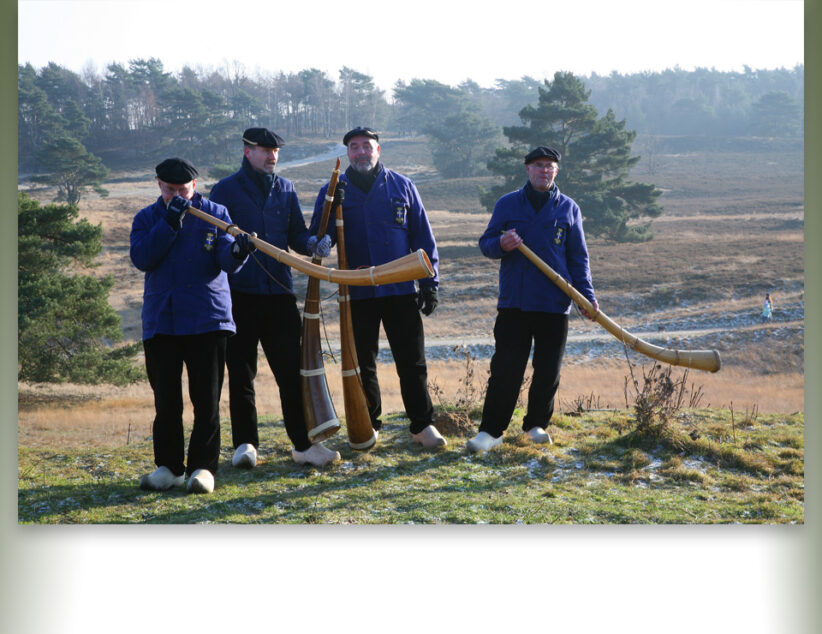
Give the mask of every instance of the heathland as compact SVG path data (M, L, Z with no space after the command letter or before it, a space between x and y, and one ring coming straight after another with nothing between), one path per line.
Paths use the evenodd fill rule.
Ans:
M258 404L265 421L261 468L245 475L225 466L217 477L226 483L216 512L177 493L167 498L137 491L136 478L151 468L152 395L145 381L129 387L19 384L18 431L21 522L224 521L303 522L656 522L803 521L803 334L804 330L803 201L803 150L801 141L751 138L695 143L659 138L634 169L632 179L660 186L665 213L653 223L654 240L640 244L617 244L589 236L593 280L602 310L622 326L657 346L719 350L723 368L713 375L692 370L686 378L691 401L669 421L677 434L657 443L635 436L636 394L630 390L630 373L649 361L623 347L598 327L574 315L551 446L533 449L517 440L518 421L512 423L503 448L478 459L463 455L464 428L452 428L447 450L431 458L408 443L396 377L389 359L379 367L386 412L392 412L377 450L363 455L349 451L342 434L329 442L343 453L343 464L325 472L305 470L290 464L275 381L265 368L258 379ZM497 266L478 252L477 239L490 216L479 204L477 188L493 184L493 178L439 179L424 137L386 138L382 144L384 163L416 180L440 247L440 306L424 321L434 399L444 410L467 400L480 401L493 344ZM133 215L157 196L150 165L142 172L111 174L108 198L88 197L80 202L81 215L104 227L104 249L94 273L114 275L111 303L122 317L125 339L139 340L142 276L128 261L128 236ZM290 166L285 151L281 173L295 182L307 219L319 187L330 177L333 159ZM335 289L325 283L323 313L329 349L336 353L338 334ZM397 498L408 483L441 491L436 501ZM369 499L348 497L349 484L366 480L384 482ZM342 410L341 393L333 366L338 358L328 358L332 397ZM766 291L774 298L774 320L761 323L761 304ZM510 502L536 481L542 486L516 506ZM28 188L30 195L47 202L51 192ZM305 288L305 277L295 273L298 298ZM228 429L227 398L223 396L224 428ZM206 176L199 185L205 190L214 182Z

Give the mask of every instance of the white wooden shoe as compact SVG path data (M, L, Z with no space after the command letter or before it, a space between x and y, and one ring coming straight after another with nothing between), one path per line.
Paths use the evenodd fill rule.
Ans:
M176 486L180 486L184 484L185 479L184 475L175 476L171 470L165 466L160 466L151 473L144 475L140 478L140 488L146 490L164 491Z
M537 426L530 429L525 434L532 442L537 443L541 443L552 444L552 440L550 435L542 428Z
M340 459L340 453L329 449L319 442L302 452L292 448L292 456L295 462L299 464L311 464L318 467L326 465Z
M251 469L255 467L257 463L257 450L251 443L243 443L234 452L232 460L232 464L234 467L246 469Z
M190 493L211 493L214 489L214 477L212 473L206 469L196 469L191 475L187 484L187 491Z
M420 432L416 434L412 434L414 441L420 444L425 448L432 449L444 446L447 444L446 439L442 437L437 428L433 425L429 425Z
M495 438L486 432L483 431L478 433L475 437L466 443L466 449L471 453L477 453L482 451L486 451L502 443L502 436Z

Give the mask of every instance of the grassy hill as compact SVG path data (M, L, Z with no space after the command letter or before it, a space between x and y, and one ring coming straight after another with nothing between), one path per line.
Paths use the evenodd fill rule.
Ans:
M500 446L483 455L467 455L462 448L465 437L450 435L448 448L433 454L412 443L406 419L392 415L382 429L376 449L364 454L348 449L344 431L326 443L343 454L342 462L322 469L303 467L290 461L290 444L281 421L264 420L260 426L261 462L252 472L231 468L230 430L223 425L223 453L213 495L189 496L181 489L160 493L138 490L136 476L154 469L150 439L142 437L116 447L92 449L19 449L18 521L26 523L253 523L404 524L482 523L507 524L714 523L800 523L804 522L803 439L804 417L800 414L739 417L734 427L728 410L692 410L684 420L692 435L679 434L680 443L650 441L626 431L633 425L626 412L595 412L576 417L559 415L550 428L555 444L546 447L525 443L520 437L521 409Z

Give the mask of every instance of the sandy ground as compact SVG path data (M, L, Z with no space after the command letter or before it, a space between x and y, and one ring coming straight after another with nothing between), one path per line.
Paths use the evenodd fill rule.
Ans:
M20 446L52 447L117 446L150 436L153 417L153 397L147 382L128 387L25 384L19 386L18 441ZM740 414L749 411L790 413L803 410L804 378L801 373L784 373L766 377L736 368L713 374L691 370L688 380L692 392L698 390L702 395L698 406L732 408ZM574 411L579 401L587 408L625 408L625 380L628 372L626 363L611 360L585 363L568 363L564 366L558 397L558 412ZM429 379L433 401L453 402L466 389L461 385L466 373L464 361L434 361L429 364ZM261 415L280 419L279 390L270 371L262 363L256 384L258 409ZM380 364L378 370L382 391L384 412L404 411L393 364ZM339 415L345 415L338 367L330 363L326 368L331 394ZM475 362L472 390L481 396L488 374L488 360ZM228 397L226 384L221 401L221 417L228 420ZM190 424L192 413L190 403L186 399L184 420Z

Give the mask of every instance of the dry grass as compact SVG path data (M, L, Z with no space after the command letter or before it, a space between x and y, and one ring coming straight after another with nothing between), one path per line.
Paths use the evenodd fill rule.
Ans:
M733 367L711 374L692 371L688 379L697 386L702 386L703 397L701 403L703 407L728 407L732 402L735 409L740 411L757 406L760 412L781 413L791 413L804 410L804 376L797 372L786 372L766 377L740 367ZM600 400L604 407L625 407L623 379L627 372L625 364L610 360L595 364L569 365L563 369L559 395L563 411L571 410L570 403L579 395L595 394Z
M121 446L130 438L144 438L149 435L153 416L153 398L147 382L128 387L19 384L18 442L20 446L56 448L60 447ZM740 368L733 368L714 374L692 372L689 378L704 392L701 406L726 408L731 405L742 417L743 411L756 409L763 413L788 413L803 411L804 381L801 373L784 373L766 377ZM574 411L576 400L594 395L601 408L625 408L624 391L625 363L607 360L602 362L581 364L570 363L564 367L558 396L560 412ZM454 398L464 374L464 361L434 361L429 364L429 378L441 387L446 399ZM256 382L259 415L278 419L281 415L278 387L270 371L262 367ZM384 413L404 410L394 365L380 364L378 370L382 393ZM337 367L329 363L327 370L330 391L339 415L344 415L341 384ZM475 371L476 381L483 389L488 373L489 360L477 360ZM221 399L221 417L228 420L227 383ZM190 425L192 413L190 403L185 401L184 421Z
M133 439L144 438L150 434L153 417L153 398L148 382L121 388L106 386L96 386L25 384L18 384L18 445L27 447L74 448L94 446L120 446Z

